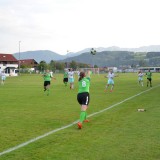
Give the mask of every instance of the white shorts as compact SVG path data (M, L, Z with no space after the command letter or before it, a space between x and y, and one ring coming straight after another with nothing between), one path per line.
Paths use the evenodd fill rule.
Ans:
M113 79L109 79L108 81L108 85L109 84L113 85L114 84L114 80Z
M5 81L6 79L5 75L4 77L3 75L1 78L2 81Z
M138 77L138 81L143 81L143 78L142 77Z
M74 82L74 78L69 78L68 82L69 80L69 83L73 83Z

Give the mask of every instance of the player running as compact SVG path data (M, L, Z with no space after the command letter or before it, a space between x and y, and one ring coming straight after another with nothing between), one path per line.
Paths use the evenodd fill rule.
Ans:
M44 82L44 92L48 91L47 92L47 97L50 93L50 90L51 80L53 77L49 71L50 70L45 70L47 71L43 74ZM55 79L55 78L54 77L54 79Z
M68 80L68 70L67 69L63 70L65 71L63 77L63 82L65 85L66 86L67 86Z

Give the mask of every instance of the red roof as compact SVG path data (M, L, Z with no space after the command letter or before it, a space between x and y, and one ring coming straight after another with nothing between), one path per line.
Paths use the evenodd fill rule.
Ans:
M33 59L22 59L20 60L21 64L39 64Z
M20 62L21 65L24 65L32 67L37 67L38 65L38 63L33 59L21 59Z
M14 62L12 61L17 62L17 59L11 54L1 54L0 52L0 61L10 61Z

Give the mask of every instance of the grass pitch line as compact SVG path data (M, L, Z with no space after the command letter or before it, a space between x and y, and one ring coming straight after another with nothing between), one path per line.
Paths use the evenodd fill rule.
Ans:
M34 138L28 141L23 143L11 148L0 153L0 156L5 155L3 154L9 153L13 151L23 147L38 140L48 136L54 133L64 129L68 128L72 126L78 122L78 120L68 125L64 126L60 128L55 129L40 136Z
M108 110L112 108L125 102L138 96L142 94L151 90L151 89L159 87L160 85L153 87L144 91L137 94L126 99L122 101L112 105L104 109L89 115L86 117L91 117L98 114Z
M14 147L8 149L2 152L0 152L0 156L4 155L18 149L28 145L29 144L34 142L38 140L48 136L54 133L64 129L68 128L72 126L78 122L78 120L68 125L64 126L60 128L55 129L40 136L34 138L28 141L18 145ZM126 99L113 105L108 107L104 109L89 115L87 116L90 117L91 117L98 114L108 110L116 106L125 102L138 96L155 88L159 87L160 85L153 87L137 94Z
M116 106L118 106L118 105L123 103L138 96L144 93L149 91L154 88L159 87L160 85L159 85L155 87L153 87L137 94L128 98L127 98L124 100L115 104L113 104L113 105L99 111L91 114L86 117L91 117L98 114L106 111Z

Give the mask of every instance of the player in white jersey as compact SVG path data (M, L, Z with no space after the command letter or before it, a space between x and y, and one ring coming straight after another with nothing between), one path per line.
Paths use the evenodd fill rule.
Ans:
M74 89L74 71L71 69L73 68L69 69L68 76L68 80L70 84L70 89Z
M6 75L4 71L2 71L0 75L1 77L1 84L4 85L6 79Z
M143 86L143 77L144 75L141 70L138 72L138 79L139 85Z
M108 74L109 75L104 77L108 78L108 80L107 84L105 88L105 92L106 92L110 84L111 86L110 92L112 92L114 87L114 77L116 77L116 76L113 72L113 70L110 70Z

